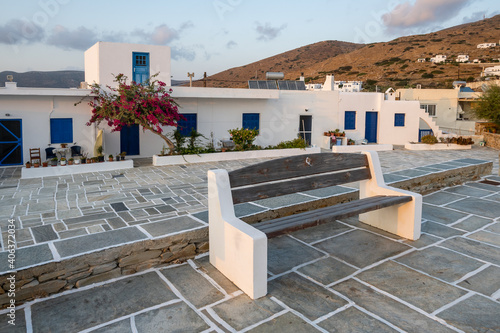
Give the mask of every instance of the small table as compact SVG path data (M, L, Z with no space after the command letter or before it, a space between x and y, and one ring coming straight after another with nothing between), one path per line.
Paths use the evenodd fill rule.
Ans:
M70 158L71 156L71 148L56 148L53 150L56 155L59 159L62 157L68 158L68 154Z

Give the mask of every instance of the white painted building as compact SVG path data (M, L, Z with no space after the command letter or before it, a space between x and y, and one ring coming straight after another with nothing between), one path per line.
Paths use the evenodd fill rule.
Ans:
M466 63L469 62L469 57L470 56L466 55L460 54L462 55L458 55L455 61L458 62L462 63Z
M418 58L417 61L417 63L425 63L426 62L426 58Z
M334 90L344 92L358 92L362 91L362 87L363 83L362 81L334 81L334 75L327 75L324 84L310 84L306 85L306 90L313 90L332 91Z
M436 55L430 59L431 62L436 63L442 63L446 61L447 57L446 55L439 54L437 55Z
M484 70L481 74L481 76L500 76L500 65L495 66L489 67L484 68Z
M421 111L419 102L403 102L388 98L382 93L345 92L333 89L335 82L332 76L325 84L322 90L306 91L215 88L173 87L172 95L180 105L180 111L187 119L185 125L196 129L208 138L213 135L215 145L229 136L228 130L241 127L258 128L260 133L255 143L263 146L274 145L282 141L293 139L302 134L312 146L325 146L323 132L338 129L346 132L347 138L359 141L366 139L370 142L384 144L402 144L418 140L419 119L429 117ZM131 157L145 157L160 153L164 142L160 137L137 126L125 129L120 132L112 132L106 124L85 126L91 116L90 107L85 103L73 105L89 94L89 89L59 89L19 88L12 82L0 90L0 128L4 136L11 131L11 141L0 148L0 165L23 164L28 160L29 148L41 148L44 157L43 149L50 145L58 147L60 143L76 143L93 156L98 129L104 130L103 145L105 154L115 154L125 151ZM159 78L168 82L170 77L170 51L168 47L154 47L147 45L116 44L99 42L86 52L86 80L103 84L112 84L112 74L121 73L131 77L138 73L154 73L159 69L164 69ZM165 127L164 131L170 134L174 127ZM134 59L137 54L141 56L136 63ZM111 66L105 69L102 64ZM136 76L137 80L141 80L141 76Z
M480 43L482 44L478 44L477 47L479 49L483 49L496 47L496 43Z

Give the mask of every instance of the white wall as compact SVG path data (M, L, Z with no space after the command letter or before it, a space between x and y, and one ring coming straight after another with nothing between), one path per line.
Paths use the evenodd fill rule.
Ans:
M94 128L84 125L90 118L90 109L85 103L79 104L76 108L73 104L79 101L82 97L48 96L0 96L0 119L22 119L23 155L23 163L29 160L29 148L41 148L42 160L45 160L45 148L49 147L50 139L50 118L73 118L73 142L68 142L70 147L75 141L79 145L86 151L93 149L94 141ZM53 144L52 147L60 148L60 144ZM4 116L7 113L11 115L8 117Z
M128 82L132 81L133 75L132 70L133 66L132 57L133 52L144 52L150 54L150 75L160 73L155 79L165 82L169 87L171 84L171 79L170 75L171 71L170 47L164 46L102 42L98 42L86 51L84 56L85 60L85 80L88 84L97 83L103 85L115 86L114 79L114 75L123 74L128 77Z

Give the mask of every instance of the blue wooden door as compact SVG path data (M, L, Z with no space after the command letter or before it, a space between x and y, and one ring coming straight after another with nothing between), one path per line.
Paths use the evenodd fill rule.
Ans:
M418 141L421 142L421 138L426 135L433 135L433 133L432 129L419 129L419 137Z
M139 125L135 124L137 125L132 125L128 127L126 126L122 127L120 134L120 146L121 152L125 152L129 155L140 155L139 144Z
M301 115L299 118L299 136L303 138L306 142L309 147L311 145L312 135L312 116Z
M366 113L365 132L365 139L370 143L375 143L377 142L377 138L378 116L378 112L371 112L367 111Z
M22 165L23 163L22 131L22 119L0 119L0 166L15 165Z
M150 73L149 70L150 65L149 64L149 54L147 53L140 53L134 52L133 55L133 80L137 83L144 83L149 80Z

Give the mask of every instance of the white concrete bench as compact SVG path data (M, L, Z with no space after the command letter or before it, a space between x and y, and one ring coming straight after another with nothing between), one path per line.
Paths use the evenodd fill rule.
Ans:
M209 238L210 246L210 262L214 266L251 298L255 299L267 295L267 239L278 235L346 217L358 215L360 221L408 239L415 240L420 237L422 198L420 194L390 187L385 184L377 152L365 152L361 154L337 154L331 153L313 154L289 157L264 162L230 172L221 169L208 171ZM360 191L360 199L255 224L247 224L235 216L233 204L246 202L359 181Z

